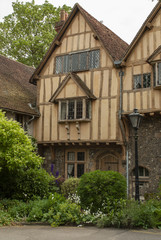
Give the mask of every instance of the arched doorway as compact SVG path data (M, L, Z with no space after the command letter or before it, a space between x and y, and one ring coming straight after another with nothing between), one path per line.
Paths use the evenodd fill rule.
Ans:
M109 155L106 155L100 159L99 164L99 169L103 171L115 171L119 172L119 159L115 156L111 154L107 154Z

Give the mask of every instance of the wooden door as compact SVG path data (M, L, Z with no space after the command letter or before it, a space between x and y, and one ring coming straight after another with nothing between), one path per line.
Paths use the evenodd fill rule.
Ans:
M117 158L113 155L107 155L103 157L100 161L100 170L104 171L108 171L112 170L110 171L115 171L119 172L119 162Z

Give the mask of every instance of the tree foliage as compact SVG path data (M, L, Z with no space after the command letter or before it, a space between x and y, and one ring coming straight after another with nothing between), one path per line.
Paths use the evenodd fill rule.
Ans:
M0 198L3 197L11 198L16 197L16 198L26 200L35 196L39 196L42 197L48 194L52 187L52 190L55 189L52 185L54 178L52 177L43 169L41 167L43 160L41 157L36 154L34 145L33 145L31 140L23 130L18 122L12 120L8 120L0 110Z
M56 8L46 0L45 0L44 4L40 5L35 4L35 1L23 3L18 1L12 3L13 13L5 17L3 22L0 22L0 53L6 56L28 65L32 66L37 67L50 45L54 38L56 34L55 27L55 23L59 21L61 7ZM63 4L63 8L69 13L71 8Z

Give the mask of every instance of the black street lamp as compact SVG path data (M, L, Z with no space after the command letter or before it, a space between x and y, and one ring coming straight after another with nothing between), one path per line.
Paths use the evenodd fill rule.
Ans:
M141 120L143 116L141 115L140 114L137 109L134 109L133 113L129 114L129 118L132 126L134 128L135 134L134 136L135 140L135 200L136 200L140 201L139 188L139 178L138 169L139 171L138 162L138 136L137 131L139 128Z

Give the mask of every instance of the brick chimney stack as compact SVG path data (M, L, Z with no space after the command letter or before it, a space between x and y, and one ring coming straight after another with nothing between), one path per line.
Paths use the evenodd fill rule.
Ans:
M60 12L60 21L55 24L55 29L57 33L59 32L64 23L68 17L68 13L64 11L66 10L62 9Z

